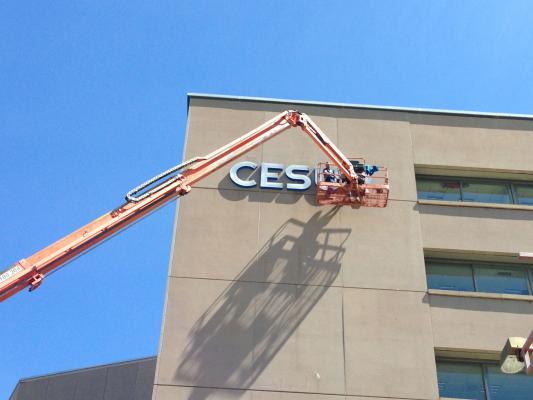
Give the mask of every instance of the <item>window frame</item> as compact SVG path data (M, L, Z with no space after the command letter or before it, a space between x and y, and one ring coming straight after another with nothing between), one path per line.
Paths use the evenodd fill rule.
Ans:
M514 182L512 186L513 190L513 194L515 201L513 204L515 204L523 206L533 206L533 205L529 204L521 204L519 201L519 196L517 191L517 187L521 186L522 187L529 187L533 188L533 184L526 184L522 182Z
M454 202L463 202L462 183L461 179L459 177L447 176L441 176L421 175L415 175L415 184L417 183L419 178L422 179L434 181L444 181L448 180L457 181L459 184L459 192L460 200L445 200L425 199L421 199L423 200L440 201L445 202L449 201ZM418 188L417 186L417 200L418 198Z
M473 287L473 291L465 290L455 290L449 289L431 288L431 289L442 290L456 291L468 293L476 293L478 292L476 284L476 281L474 277L473 266L472 262L469 261L457 260L454 259L450 260L439 258L426 258L425 256L424 263L425 263L426 283L428 283L427 263L442 264L453 264L462 266L467 265L470 272L470 276L472 283ZM430 288L428 284L428 290Z
M476 203L499 204L516 204L513 195L513 184L509 182L504 181L500 181L485 179L487 180L469 179L458 179L460 183L460 190L461 202L470 203ZM464 193L463 186L465 183L480 184L490 184L503 185L506 187L507 191L510 201L509 203L485 202L467 201L464 200Z
M475 364L480 366L482 382L485 394L485 400L490 400L489 395L489 386L487 377L488 371L486 368L486 365L498 365L498 363L494 361L489 361L483 362L479 360L471 359L460 359L446 358L440 357L436 359L436 368L438 363L459 364L471 364L469 365ZM438 372L437 374L437 387L438 385ZM440 391L439 393L439 399L440 397Z
M481 293L492 293L507 294L505 293L495 292L477 291L478 284L476 274L476 267L490 269L506 269L501 266L512 267L515 272L517 270L522 272L524 276L526 281L526 285L528 292L527 294L513 294L516 295L525 296L529 296L533 295L532 288L531 275L530 273L531 267L528 268L525 264L518 264L514 265L511 263L485 263L475 262L471 264L472 274L473 272L474 285L476 292Z
M506 294L499 292L488 292L479 290L475 272L475 267L499 269L506 269L504 267L511 267L523 271L526 281L528 292L528 294L512 294L518 296L533 296L533 264L529 264L482 261L473 260L451 259L429 257L425 257L424 260L426 276L426 283L428 283L427 274L427 263L454 264L458 264L467 265L473 281L474 291L463 291L459 290L458 292L473 293L502 294ZM430 288L428 284L428 289L441 290L449 290L447 289Z
M529 187L533 188L533 182L526 181L498 179L480 178L472 178L466 177L433 175L415 174L415 183L420 179L435 181L455 180L459 182L459 190L460 200L431 200L436 201L448 202L446 201L465 203L478 203L477 202L464 201L463 186L464 183L493 184L502 184L507 186L507 190L511 201L510 203L480 202L479 203L491 204L504 204L517 205L529 207L533 207L533 205L519 203L519 198L516 187L521 186ZM419 192L417 187L417 198ZM419 199L423 201L428 199Z
M439 363L458 364L474 364L480 366L482 377L481 375L484 390L485 398L484 400L492 400L491 397L490 386L488 377L489 375L488 367L499 367L499 362L494 360L483 360L467 358L463 359L443 357L441 356L435 358L436 364L436 368ZM438 373L437 375L437 387L438 385ZM440 390L439 392L439 399L440 397Z

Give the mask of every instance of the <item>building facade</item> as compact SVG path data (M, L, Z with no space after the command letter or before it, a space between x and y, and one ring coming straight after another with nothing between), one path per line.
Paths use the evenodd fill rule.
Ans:
M152 358L21 380L11 399L118 399L193 400L224 399L262 400L266 399L435 400L441 398L488 400L525 400L533 398L533 376L501 374L498 365L499 353L509 335L526 337L533 328L533 261L518 260L518 252L533 252L533 117L431 110L421 110L189 94L187 131L184 159L204 155L290 108L306 112L346 155L388 167L391 190L387 208L316 206L313 168L325 157L300 129L291 129L206 178L178 203L159 354Z
M206 178L178 203L171 261L153 398L157 400L184 399L401 399L439 399L439 395L457 398L522 399L521 391L508 398L511 388L533 384L522 376L501 376L495 362L508 336L527 336L533 327L533 301L529 266L516 258L519 251L533 251L533 168L533 121L532 117L313 103L203 95L189 95L185 159L205 154L258 126L283 110L297 109L308 114L345 154L388 167L391 189L387 209L316 206L313 185L305 190L287 190L287 183L293 182L283 170L278 169L279 178L260 180L269 164L308 166L311 179L314 166L325 158L308 137L297 129L287 131ZM230 176L230 169L242 160L253 164L234 172L247 186L238 185ZM283 183L281 190L264 187L265 181Z

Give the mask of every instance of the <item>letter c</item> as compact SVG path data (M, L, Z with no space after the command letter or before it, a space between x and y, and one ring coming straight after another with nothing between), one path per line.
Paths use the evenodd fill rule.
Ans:
M243 161L233 165L230 171L230 179L237 185L241 187L252 187L256 186L257 182L253 179L247 180L241 179L238 175L239 170L243 168L249 168L253 170L257 169L257 164L249 161Z

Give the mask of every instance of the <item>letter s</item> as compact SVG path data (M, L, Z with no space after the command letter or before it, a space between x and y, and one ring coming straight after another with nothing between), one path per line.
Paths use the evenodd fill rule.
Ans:
M310 187L312 182L310 177L308 176L309 172L309 167L304 165L289 165L285 170L287 178L300 183L287 183L287 190L293 190L302 191L306 190Z

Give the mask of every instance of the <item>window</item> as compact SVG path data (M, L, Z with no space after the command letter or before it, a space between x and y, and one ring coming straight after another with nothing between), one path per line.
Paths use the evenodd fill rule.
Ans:
M482 292L529 295L527 272L524 268L487 266L476 266L474 268L474 278L477 291Z
M516 189L518 204L520 204L533 205L533 186L528 186L518 185L517 184Z
M426 260L426 268L427 284L429 289L434 289L462 291L527 295L531 294L532 282L532 278L531 267L524 265L507 264L499 263L467 262L433 260Z
M510 185L506 184L496 183L461 182L462 194L462 200L466 202L479 202L492 203L509 204L513 203L511 195L511 190Z
M416 176L418 199L450 201L491 203L504 204L512 204L533 205L533 185L527 185L519 183L491 180L435 177L425 176Z
M429 288L437 289L475 292L474 280L471 266L468 264L455 264L436 262L427 262L426 265L427 283Z
M417 179L416 184L417 184L418 198L421 199L438 200L457 201L461 201L460 188L460 181L445 180Z
M487 364L464 362L437 361L437 374L439 393L440 397L446 397L463 399L486 400L531 400L533 391L533 379L523 373L510 375L502 373L497 365L493 364Z
M437 375L439 395L443 397L447 397L465 399L486 400L482 369L480 364L437 362Z

